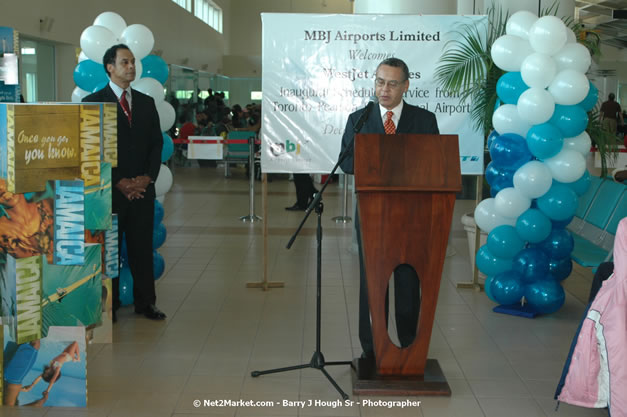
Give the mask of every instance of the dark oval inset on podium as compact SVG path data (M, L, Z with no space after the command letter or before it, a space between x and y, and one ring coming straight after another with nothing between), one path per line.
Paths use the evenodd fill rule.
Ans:
M416 337L416 333L420 310L421 300L421 282L414 268L408 264L401 264L396 267L389 280L386 293L385 306L388 335L393 344L400 348L405 348L412 344ZM390 291L390 287L393 287L394 291Z

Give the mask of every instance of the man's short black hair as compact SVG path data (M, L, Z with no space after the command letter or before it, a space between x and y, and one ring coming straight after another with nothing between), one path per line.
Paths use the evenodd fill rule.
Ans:
M612 93L610 93L608 97L610 99L608 100L613 100L615 99L615 95Z
M377 66L377 70L382 65L383 65L400 68L402 69L405 79L400 81L405 81L409 79L409 72L408 67L404 61L398 58L392 57L393 58L388 58L384 60Z
M117 56L117 51L120 49L125 49L130 51L130 49L127 45L123 44L118 44L109 48L105 53L103 57L103 64L106 72L110 77L110 74L107 68L107 64L111 64L115 65L115 61Z

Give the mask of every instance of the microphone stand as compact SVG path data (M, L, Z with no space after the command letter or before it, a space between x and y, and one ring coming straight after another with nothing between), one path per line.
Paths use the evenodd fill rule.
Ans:
M251 372L251 377L257 377L263 375L307 368L312 368L320 370L326 377L344 400L350 398L339 386L329 373L325 370L325 366L344 365L352 365L352 361L344 361L326 362L323 354L321 351L321 281L322 239L322 215L324 206L322 202L322 195L327 187L331 179L340 165L346 158L352 150L354 146L354 137L353 140L342 153L322 187L308 207L304 217L286 247L290 249L312 211L317 212L317 282L316 287L317 293L316 300L317 304L316 309L316 348L309 363L292 366L261 371L255 371ZM374 103L371 101L366 108L361 118L356 125L354 130L357 134L368 117Z

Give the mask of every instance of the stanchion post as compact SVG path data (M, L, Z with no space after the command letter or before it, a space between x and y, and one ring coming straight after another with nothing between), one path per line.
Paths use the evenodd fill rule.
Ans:
M240 221L253 223L262 219L254 214L254 196L255 195L254 188L255 175L254 173L255 169L254 160L254 137L252 136L248 138L249 142L249 215L240 217Z
M479 273L476 261L475 263L474 261L473 278L471 282L460 282L456 284L456 288L467 289L473 289L479 292L484 289L484 285L479 282ZM476 197L476 202L475 207L481 202L482 198L483 190L482 192L483 184L483 175L477 176ZM481 231L475 221L475 252L473 256L476 256L477 251L479 250L480 242L480 237Z
M344 223L344 224L352 222L352 218L348 215L347 211L348 201L348 175L343 173L343 192L342 211L342 215L331 218L337 223Z

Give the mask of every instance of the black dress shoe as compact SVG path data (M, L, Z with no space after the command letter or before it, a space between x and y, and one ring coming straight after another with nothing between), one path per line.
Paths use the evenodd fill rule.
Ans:
M302 211L306 210L306 207L302 207L297 203L292 206L284 208L286 209L284 210L291 211Z
M161 311L153 304L152 304L142 308L135 307L135 314L143 314L147 318L153 320L163 320L167 318L166 314Z

